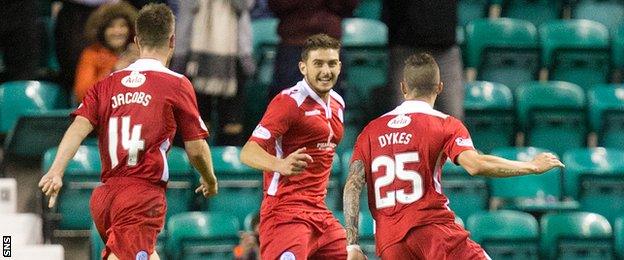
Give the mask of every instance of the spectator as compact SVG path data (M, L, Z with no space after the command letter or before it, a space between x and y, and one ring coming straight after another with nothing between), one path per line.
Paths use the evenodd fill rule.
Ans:
M383 0L382 19L388 27L388 36L390 52L389 81L389 91L394 94L388 109L399 105L403 99L398 86L402 79L402 73L403 63L407 57L417 52L427 52L432 54L440 66L442 81L445 86L445 91L441 93L435 105L436 109L460 119L463 118L463 104L464 90L462 82L462 72L463 68L460 50L456 43L457 9L457 0L424 1L400 0Z
M216 132L215 145L242 145L244 141L242 134L243 129L241 109L243 87L246 79L255 73L255 64L251 56L251 22L249 12L255 0L202 0L200 1L181 1L179 8L180 16L187 15L194 15L192 19L188 18L183 18L178 25L177 30L180 36L176 41L181 44L179 51L175 52L174 70L183 71L192 79L197 96L200 113L205 120L210 121L215 106L218 120L218 128Z
M281 91L294 85L302 78L298 68L298 64L305 40L309 36L320 33L324 33L336 39L341 39L342 34L341 23L343 18L351 16L359 0L334 0L330 1L322 0L269 0L269 7L280 20L278 27L278 31L281 41L278 47L275 62L274 76L273 83L269 91L269 100ZM336 87L340 88L340 80ZM342 91L337 89L339 93Z
M251 221L251 226L252 230L248 231L240 232L240 236L241 238L239 244L234 249L234 260L260 260L259 237L259 228L260 216L258 212Z
M74 97L76 102L80 104L88 89L100 80L109 75L112 71L122 69L132 63L137 57L138 51L135 47L129 48L133 44L134 30L133 24L137 14L137 10L131 5L123 1L115 4L106 4L99 7L95 12L91 14L87 22L86 27L85 36L91 43L82 53L76 71L76 77L74 87Z

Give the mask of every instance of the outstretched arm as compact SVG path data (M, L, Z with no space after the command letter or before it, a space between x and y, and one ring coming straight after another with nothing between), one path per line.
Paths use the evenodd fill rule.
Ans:
M50 196L48 207L52 208L55 204L57 196L62 186L62 180L66 167L77 151L81 143L94 128L90 121L84 117L80 116L77 116L66 132L59 146L54 160L49 170L41 179L38 185L42 190L46 196Z
M510 160L505 159L497 156L480 154L473 150L468 150L459 154L456 161L471 175L476 175L492 177L509 177L526 175L531 174L539 174L556 167L565 167L564 164L559 161L556 156L550 153L543 153L539 154L531 161L526 162Z
M347 243L348 259L364 259L363 253L359 247L358 242L359 206L361 190L365 182L365 174L364 165L361 160L354 160L349 167L349 172L343 194L343 210L345 218L345 224Z

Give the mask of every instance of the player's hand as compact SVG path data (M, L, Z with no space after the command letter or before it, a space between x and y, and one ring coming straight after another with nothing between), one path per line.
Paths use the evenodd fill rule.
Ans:
M195 191L195 193L199 193L201 192L204 197L207 198L216 195L218 192L218 184L216 179L207 181L202 177L200 177L200 185Z
M290 176L297 175L303 172L306 167L307 167L309 163L314 162L311 156L305 153L306 147L301 148L290 154L285 158L279 160L276 169L276 171L286 176Z
M534 165L535 169L535 172L538 174L545 172L553 168L558 167L565 167L565 166L554 154L550 153L541 153L534 157L534 159L530 162Z
M48 172L43 176L38 184L42 191L45 195L50 197L48 207L51 208L55 206L58 194L63 184L61 175L52 172Z
M347 260L365 260L368 258L364 254L362 250L358 248L354 248L347 251Z

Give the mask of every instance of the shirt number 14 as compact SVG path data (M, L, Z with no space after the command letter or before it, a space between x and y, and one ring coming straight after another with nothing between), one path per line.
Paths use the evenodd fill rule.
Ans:
M123 116L121 119L121 142L123 149L128 151L127 166L135 166L138 161L138 152L144 149L144 141L141 137L142 124L132 125L132 130L130 133L130 116ZM112 166L114 168L118 163L117 149L118 141L118 117L111 117L109 121L108 132L109 141L108 148Z

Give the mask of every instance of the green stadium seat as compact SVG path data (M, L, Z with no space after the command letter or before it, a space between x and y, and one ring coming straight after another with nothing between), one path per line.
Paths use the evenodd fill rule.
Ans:
M360 210L361 214L360 216L359 231L360 235L359 239L361 247L368 259L378 259L375 253L375 229L376 225L375 222L369 210Z
M569 212L571 213L548 214L543 216L540 221L541 225L541 247L544 259L612 259L612 250L613 250L611 225L604 217L598 214L585 212Z
M167 157L167 161L169 172L169 178L166 195L167 201L167 218L168 218L179 213L189 211L193 209L193 203L195 196L194 190L198 182L199 176L195 174L184 149L173 146L169 151Z
M542 63L549 71L549 80L556 80L567 81L577 84L586 90L595 85L601 83L607 83L610 72L610 48L609 33L606 27L598 22L587 20L559 20L542 24L539 28L542 50Z
M344 70L343 72L345 81L348 87L345 96L345 101L351 111L365 115L360 122L367 122L375 114L373 102L369 97L374 89L380 87L385 87L387 80L388 59L386 50L388 29L385 24L380 21L360 18L347 18L342 20L342 47Z
M597 133L598 141L599 146L610 148L619 148L624 147L624 85L618 84L606 84L602 85L598 85L590 89L588 93L588 107L591 129Z
M566 166L564 176L565 183L564 184L565 194L575 199L579 198L581 176L585 174L603 174L624 173L624 150L599 148L583 148L579 149L573 149L566 152L562 157L562 161Z
M464 121L470 133L476 148L487 153L494 148L502 146L510 146L514 144L515 136L515 120L513 110L513 97L512 93L508 87L502 84L490 82L478 81L474 82L468 82L464 84L465 89L464 102L465 116Z
M457 13L459 25L464 26L470 21L482 18L486 18L488 14L488 10L491 4L491 0L459 0L458 3Z
M616 254L620 259L624 259L624 216L621 216L616 219L614 226L614 241Z
M503 17L523 19L528 21L538 26L546 22L559 19L564 5L562 0L503 0L501 15Z
M606 26L610 31L614 31L618 27L624 23L624 4L619 0L577 0L572 9L572 18L579 19L585 19L598 22Z
M361 18L380 20L381 18L382 4L382 0L361 0L359 4L353 13L354 17Z
M624 200L622 200L622 194L624 194L624 150L597 148L583 149L571 150L564 155L563 161L566 165L565 174L565 183L566 193L578 200L580 204L581 210L600 214L605 217L610 221L614 221L617 216L624 215Z
M328 207L331 211L342 210L342 188L345 186L341 186L342 174L341 160L338 154L339 153L335 153L334 158L332 162L332 166L331 173L327 189L326 199L326 203Z
M544 173L540 175L530 175L508 178L496 178L490 180L491 196L505 199L534 198L543 195L546 197L553 197L558 200L561 195L561 171L556 168ZM506 159L524 161L530 161L538 154L542 152L549 152L548 150L531 147L501 147L493 150L490 154L502 157Z
M240 151L240 147L230 146L223 146L221 147L211 147L214 170L219 182L219 194L205 201L204 208L211 212L217 211L228 212L237 217L241 224L247 215L252 212L257 212L260 208L263 194L262 187L262 172L251 168L243 164L239 159Z
M100 236L95 226L95 223L92 223L90 230L90 237L89 235L91 249L90 252L91 252L90 257L91 260L100 260L102 259L101 254L105 247L105 243L104 242Z
M18 118L14 126L8 134L4 144L4 158L13 157L23 159L31 159L40 160L46 150L59 144L64 134L71 123L69 115L72 112L69 110L46 110L42 111L25 112L22 116Z
M552 82L528 82L520 85L517 89L516 93L517 101L516 105L518 120L525 133L525 143L530 146L541 147L551 150L558 154L562 154L569 149L584 147L586 142L587 134L585 104L585 95L582 89L577 85L567 82Z
M486 178L470 176L461 166L454 165L450 160L447 160L442 169L442 189L449 201L449 206L458 218L466 219L474 213L487 209L489 198L489 192Z
M522 82L531 81L536 79L540 66L540 59L539 44L536 27L527 21L509 18L501 18L497 19L480 19L469 22L466 28L466 33L467 65L477 69L477 80L489 81L502 83L512 88Z
M28 112L44 111L49 110L62 108L66 107L64 94L60 86L52 83L39 81L11 81L0 84L0 133L7 133L13 128L19 117Z
M612 42L612 49L611 49L613 65L615 66L615 68L621 71L624 67L624 23L617 28L615 30L612 35L613 35Z
M166 244L166 250L173 260L181 259L233 259L232 250L238 243L238 233L240 224L236 216L221 212L186 212L174 216L167 222L168 238Z
M467 224L467 228L471 233L471 238L482 246L492 259L539 259L539 230L537 220L530 214L524 212L507 210L500 210L491 212L481 212L474 214L468 218Z
M92 222L91 215L86 213L90 212L89 207L89 203L92 191L100 184L101 163L98 148L95 146L80 146L77 152L68 165L65 172L63 189L61 189L57 203L58 214L60 214L60 221L56 228L60 230L89 230ZM57 151L57 147L48 149L45 153L42 163L42 171L46 172L51 166Z

